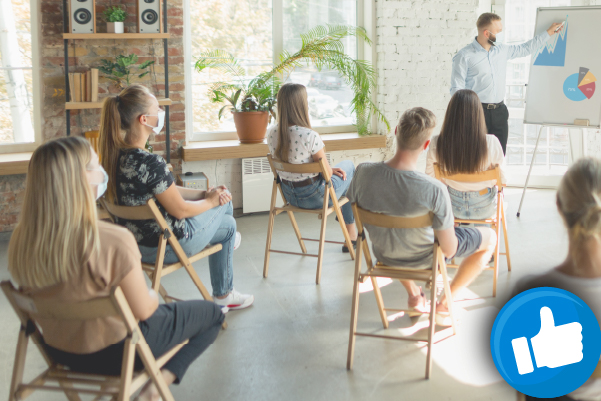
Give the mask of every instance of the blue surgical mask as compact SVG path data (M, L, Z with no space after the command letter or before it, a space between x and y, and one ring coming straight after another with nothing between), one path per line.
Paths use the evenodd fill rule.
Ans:
M103 174L103 180L102 182L97 184L95 183L90 183L93 185L97 185L97 190L96 199L98 199L103 196L107 189L108 185L108 181L109 179L108 175L102 166L101 167L100 165L98 169L90 170L91 171L101 171Z
M147 116L154 116L158 117L157 127L153 127L147 124L143 124L151 128L155 134L157 134L164 128L165 111L161 109L160 108L157 115L144 115Z

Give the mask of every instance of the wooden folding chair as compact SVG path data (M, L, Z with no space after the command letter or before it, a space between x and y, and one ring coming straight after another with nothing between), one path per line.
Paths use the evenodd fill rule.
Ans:
M492 180L495 180L498 192L497 197L497 209L494 215L487 219L482 220L460 219L455 219L456 223L490 224L497 236L497 242L494 253L494 266L486 268L486 270L493 270L493 297L496 297L497 290L499 255L506 255L507 261L508 271L511 271L511 267L508 238L507 227L505 215L504 198L500 167L498 166L485 171L471 174L448 174L441 170L439 165L435 162L434 167L435 175L438 180L446 179L466 183L474 183ZM505 253L500 253L500 245L501 239L500 235L501 225L503 230L505 245ZM457 268L458 264L448 264L447 267L452 268Z
M317 162L304 164L293 164L280 161L268 154L267 157L274 175L274 180L272 191L268 230L263 273L265 279L268 275L270 252L289 254L295 255L317 257L316 285L320 283L324 244L329 243L347 245L351 258L355 259L355 252L342 215L341 207L349 201L346 197L337 198L332 182L324 163L321 159ZM327 189L324 193L323 207L319 209L304 209L293 206L287 201L281 188L281 181L277 172L302 173L322 173ZM302 253L277 250L271 249L271 243L275 216L283 212L287 213L298 240ZM319 240L302 237L294 216L293 212L317 214L318 218L322 220ZM336 213L344 237L346 242L325 241L325 235L327 218L332 212ZM305 246L304 241L314 241L319 242L319 249L317 254L308 254ZM278 190L284 202L284 206L276 208L276 201ZM330 198L333 206L329 207Z
M79 394L95 395L97 401L104 395L112 396L112 400L125 401L151 378L164 401L174 401L174 399L159 370L188 342L179 344L156 360L144 338L144 337L121 289L117 287L112 289L110 296L77 303L47 301L39 302L23 294L8 281L3 281L0 285L22 324L19 332L12 378L10 388L9 401L23 400L36 390L44 390L64 392L69 401L81 401ZM121 376L110 376L75 372L53 361L44 348L44 340L40 329L35 319L39 318L63 320L84 320L109 317L113 316L122 320L127 330L124 348ZM27 384L23 382L23 378L27 349L30 337L37 346L49 367ZM133 372L136 353L140 357L144 365L144 370L140 372Z
M362 336L398 340L423 341L428 343L427 360L425 378L429 380L432 363L432 347L435 331L435 321L437 293L436 282L438 275L442 275L445 298L450 301L453 299L451 293L446 267L445 258L436 240L433 245L433 263L431 269L419 269L396 266L388 266L381 263L373 263L366 238L364 224L382 228L395 229L407 229L432 227L432 218L431 214L415 217L402 217L370 212L359 207L354 202L352 206L358 231L357 252L355 262L355 270L347 363L347 369L352 370L356 336ZM357 332L357 323L359 304L359 284L369 277L371 279L377 304L384 329L389 327L387 311L402 312L414 314L418 312L401 309L385 308L381 292L377 282L377 277L384 277L393 279L422 281L431 286L429 326L427 339L418 339L411 337L392 336ZM452 310L453 302L448 302L448 308L452 323L453 336L456 333L456 320ZM361 255L364 251L367 268L366 273L361 273Z
M111 216L114 222L114 217L129 220L147 220L154 219L158 224L162 231L160 235L156 259L155 264L142 263L142 267L151 280L153 289L161 295L165 302L178 301L180 300L169 295L160 282L161 278L178 270L184 268L200 292L203 298L208 301L213 301L212 297L193 268L192 263L222 250L222 244L209 245L200 252L190 257L188 257L170 228L164 218L153 199L148 200L147 205L141 206L122 206L116 205L107 201L103 198L101 202L104 208ZM164 265L164 258L167 243L171 246L179 261L172 264ZM227 323L223 322L223 328L227 328Z

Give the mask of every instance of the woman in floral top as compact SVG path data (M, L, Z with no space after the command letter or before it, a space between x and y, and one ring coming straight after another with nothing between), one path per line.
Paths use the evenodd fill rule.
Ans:
M233 251L238 238L231 201L231 195L224 185L207 191L192 190L176 186L164 159L145 150L145 144L153 131L157 134L162 130L165 112L160 109L157 99L142 85L132 85L116 96L109 97L104 101L101 119L100 136L102 163L109 176L108 188L106 195L108 201L125 206L144 206L150 198L155 199L164 218L188 256L198 253L208 245L221 243L223 247L221 251L209 256L211 281L215 303L232 309L241 309L250 306L255 298L251 295L241 294L233 288ZM126 227L133 233L142 254L142 262L155 263L161 230L155 220L134 220L118 219L117 223ZM165 253L165 263L176 263L178 258L168 244Z
M331 168L327 160L325 154L324 144L318 133L311 128L306 88L299 84L288 83L283 85L278 92L277 101L277 109L278 123L268 132L268 144L270 152L275 158L288 163L297 164L311 163L323 159L332 179L332 184L338 197L345 195L352 179L355 169L351 161L343 161ZM305 174L283 172L279 173L282 183L281 187L288 202L294 206L306 209L317 209L323 206L325 187L325 179L318 173ZM357 236L351 204L347 203L340 208L351 239L355 245ZM342 252L349 252L347 246L343 245Z

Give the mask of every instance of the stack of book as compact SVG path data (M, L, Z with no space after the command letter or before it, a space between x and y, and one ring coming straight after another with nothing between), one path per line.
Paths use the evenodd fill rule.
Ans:
M98 69L90 69L89 71L82 73L69 73L69 85L71 98L71 102L98 102Z

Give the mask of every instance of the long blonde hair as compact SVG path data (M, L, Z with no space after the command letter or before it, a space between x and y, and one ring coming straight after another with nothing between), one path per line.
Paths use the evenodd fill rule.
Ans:
M557 203L558 209L567 227L569 236L571 255L576 263L583 255L583 247L588 240L592 239L601 240L601 160L588 157L579 160L572 165L561 180L557 193Z
M91 161L91 148L88 141L80 137L66 137L47 142L36 149L29 164L23 205L19 221L12 235L8 249L8 265L11 275L19 285L34 288L46 287L65 282L84 266L93 254L97 255L100 247L98 235L97 214L95 200L87 178L86 167Z
M118 95L107 97L104 101L101 114L101 119L99 140L100 146L100 153L102 160L102 164L109 177L108 187L105 195L109 201L114 202L116 198L116 192L119 151L122 149L130 149L133 147L127 143L133 141L127 136L132 134L130 130L135 120L148 111L151 105L151 94L148 88L138 84L134 84L121 91Z
M286 83L279 89L277 97L278 142L276 150L276 157L285 162L289 162L290 137L287 129L292 126L298 126L311 129L306 88L302 85L293 83Z

